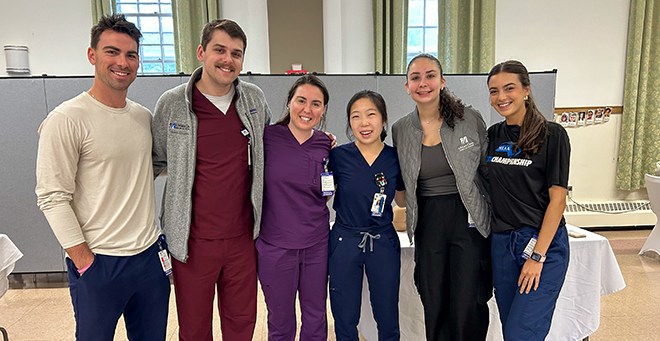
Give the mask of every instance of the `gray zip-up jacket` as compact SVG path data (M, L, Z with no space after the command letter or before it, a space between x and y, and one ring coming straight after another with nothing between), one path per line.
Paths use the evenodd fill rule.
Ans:
M480 113L470 106L466 106L463 120L457 118L453 129L443 122L440 131L443 149L456 180L456 184L462 201L468 212L469 216L482 236L488 237L491 231L490 222L491 214L488 190L488 176L486 162L487 147L488 143L486 125ZM418 220L417 185L421 164L421 157L423 133L417 108L412 112L396 121L392 126L393 142L396 146L401 170L406 189L406 223L408 235L412 244L415 230Z
M202 66L193 72L188 83L183 84L165 92L159 99L157 103L152 124L154 177L167 169L167 178L160 215L161 226L166 236L169 250L174 258L182 262L188 259L188 240L190 233L192 206L191 195L195 177L198 120L192 109L192 94L195 84L201 78ZM235 108L240 120L249 132L251 159L252 181L250 198L252 203L254 220L253 237L257 238L260 228L263 196L264 168L263 133L265 125L270 124L271 113L261 89L254 85L237 79L234 83L236 93Z

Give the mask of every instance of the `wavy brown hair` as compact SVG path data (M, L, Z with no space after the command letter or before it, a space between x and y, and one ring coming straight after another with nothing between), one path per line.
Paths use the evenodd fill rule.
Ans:
M463 120L464 115L464 105L461 100L455 97L445 86L439 93L439 107L440 115L450 128L453 129L455 125L454 120L456 118ZM425 58L435 62L440 70L440 78L444 77L442 65L436 57L427 53L421 53L412 58L407 67L406 74L406 81L408 81L408 76L411 64L418 59Z
M532 95L529 74L525 66L521 62L514 60L508 60L494 66L488 74L487 84L492 76L496 75L503 72L516 74L523 87L530 89L528 99L524 102L526 110L521 127L519 140L514 145L527 156L540 153L542 144L548 133L547 120L540 111L536 105Z

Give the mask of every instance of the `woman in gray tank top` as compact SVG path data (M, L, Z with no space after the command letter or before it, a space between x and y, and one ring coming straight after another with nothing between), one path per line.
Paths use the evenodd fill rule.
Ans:
M490 210L486 187L487 183L485 156L487 145L486 126L479 112L470 106L465 106L446 89L440 62L433 55L421 54L412 59L408 66L406 76L406 89L416 104L416 109L393 124L393 140L397 150L404 182L406 186L407 226L409 236L415 240L415 282L424 307L427 340L485 340L489 321L487 302L492 294L492 277L490 261Z

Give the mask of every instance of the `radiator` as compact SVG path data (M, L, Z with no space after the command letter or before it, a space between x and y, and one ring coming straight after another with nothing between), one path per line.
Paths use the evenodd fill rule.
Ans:
M568 200L564 215L567 223L581 227L625 227L648 226L655 226L657 218L651 209L648 200L626 201L593 202L583 203L579 204Z

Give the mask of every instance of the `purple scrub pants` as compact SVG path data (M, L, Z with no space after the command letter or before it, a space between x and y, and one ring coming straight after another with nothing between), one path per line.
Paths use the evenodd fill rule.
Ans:
M327 340L327 326L326 309L327 287L328 244L327 238L310 247L302 249L284 249L268 243L259 238L255 241L258 254L258 276L263 290L268 311L268 321L269 341L294 341L296 333L296 317L295 304L296 294L299 295L302 325L300 333L300 340Z

